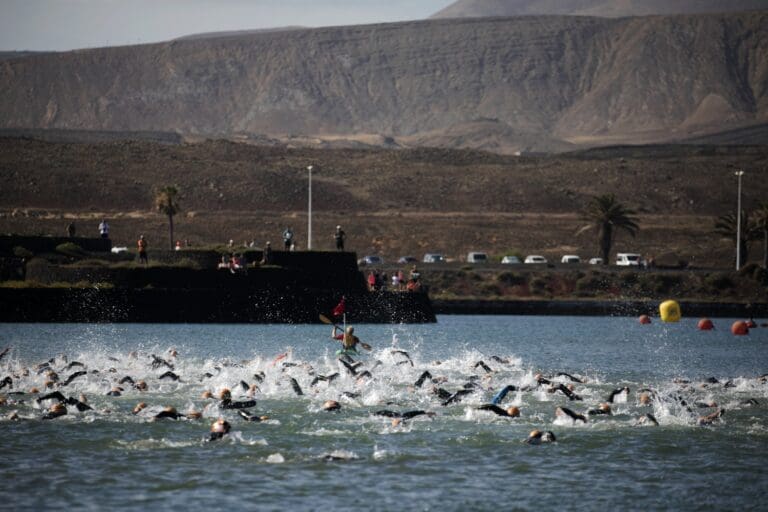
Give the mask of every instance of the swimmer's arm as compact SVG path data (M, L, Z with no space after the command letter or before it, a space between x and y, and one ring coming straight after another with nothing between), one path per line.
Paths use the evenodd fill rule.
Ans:
M513 385L507 385L494 396L490 404L498 405L505 397L510 391L516 391L517 387Z

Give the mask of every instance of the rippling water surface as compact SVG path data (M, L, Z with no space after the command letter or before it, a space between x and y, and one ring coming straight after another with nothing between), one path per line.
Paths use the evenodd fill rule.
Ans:
M757 328L744 338L730 335L731 320L718 319L716 331L698 332L693 318L677 324L640 325L632 318L442 316L435 325L357 325L357 334L374 349L361 355L355 376L337 360L327 325L102 325L0 324L0 348L13 347L0 363L0 380L10 375L14 386L0 389L0 430L3 440L0 492L2 508L29 510L45 507L91 509L166 509L184 507L247 510L327 509L426 510L560 509L767 509L768 384L758 378L768 372L768 328ZM32 387L44 388L48 370L35 367L53 358L49 365L62 382L76 371L88 371L60 390L66 397L84 394L94 411L79 412L70 405L66 417L41 421L52 400L37 403ZM235 401L249 399L241 383L258 385L249 413L269 416L265 422L248 422L201 393L230 387ZM581 414L605 401L612 390L627 385L631 391L616 398L611 416L590 416L587 424L554 415L559 405ZM500 406L519 406L520 418L507 418L477 409L508 383L528 390L509 393ZM556 385L572 383L561 371L584 381L573 383L578 402L535 382L539 371ZM165 406L203 413L203 419L151 420ZM219 442L205 442L212 422L221 416L232 424L232 432ZM372 413L381 410L434 412L394 425L390 419ZM121 397L105 395L124 376L148 382L144 393L126 384ZM523 442L532 429L553 431L558 442L535 446ZM435 388L452 393L467 386L472 390L459 401L443 406ZM180 381L158 378L170 368L152 365L152 354L169 361ZM698 418L724 408L726 414L709 426L698 425ZM640 388L651 388L655 400L649 407L637 403ZM326 400L339 400L342 410L328 413L321 408ZM650 412L660 426L639 425L637 419ZM431 375L420 388L413 385L426 369ZM149 404L139 415L130 413L138 401ZM339 373L331 382L313 380ZM291 379L302 389L298 396Z

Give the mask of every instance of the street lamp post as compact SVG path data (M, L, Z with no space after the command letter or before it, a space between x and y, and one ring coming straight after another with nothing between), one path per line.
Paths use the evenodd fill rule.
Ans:
M739 170L735 172L738 180L737 205L736 246L736 270L740 270L741 248L741 219L742 215L741 200L742 177L744 174L744 170Z
M308 173L308 214L307 251L312 250L312 172L314 169L314 165L310 165L307 167Z

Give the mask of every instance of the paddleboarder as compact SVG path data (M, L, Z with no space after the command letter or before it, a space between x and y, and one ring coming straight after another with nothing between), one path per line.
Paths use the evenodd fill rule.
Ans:
M344 331L338 326L333 324L331 338L337 340L341 341L342 349L337 351L337 355L357 355L359 354L356 347L360 342L359 338L354 335L354 327L348 325Z

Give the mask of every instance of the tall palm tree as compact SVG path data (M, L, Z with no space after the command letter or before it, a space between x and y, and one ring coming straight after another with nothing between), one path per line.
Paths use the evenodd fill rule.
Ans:
M741 230L740 236L737 237L737 232L738 218L732 213L718 217L715 223L715 232L735 244L738 237L739 241L739 267L743 266L748 259L749 243L754 237L756 232L754 222L747 216L745 211L742 210L741 215L742 215Z
M608 264L610 252L612 247L616 231L624 231L634 237L640 229L634 216L635 212L617 201L612 193L592 197L582 214L583 219L589 223L578 230L578 234L594 228L598 235L600 253L604 264Z
M768 269L768 201L764 201L759 204L757 209L752 213L755 228L757 232L762 234L763 242L763 268Z
M177 201L178 191L176 187L172 186L165 186L158 191L155 197L155 204L157 211L168 216L169 222L170 248L172 251L174 247L174 234L173 217L180 211L180 207Z

